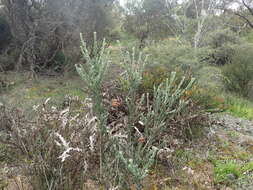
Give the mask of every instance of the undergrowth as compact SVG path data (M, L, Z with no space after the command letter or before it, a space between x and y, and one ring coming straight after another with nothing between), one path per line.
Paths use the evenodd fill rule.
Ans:
M234 183L235 180L242 178L244 178L248 173L253 171L253 163L252 161L247 163L241 164L233 160L229 160L227 161L216 161L215 164L214 172L215 176L215 183L224 183L229 184Z
M253 119L253 103L250 101L246 99L236 96L231 95L227 95L226 97L227 111L231 114L235 116L251 120Z
M188 141L193 135L194 130L208 125L208 118L204 111L187 94L193 87L196 79L189 77L177 77L176 72L171 72L168 77L158 83L154 83L151 92L150 87L142 89L145 67L148 58L141 53L136 53L135 48L130 52L122 50L121 65L125 72L122 72L120 81L115 81L117 88L108 86L105 80L106 71L111 60L104 40L101 46L94 35L94 44L91 52L87 49L84 41L81 36L81 48L85 64L77 64L76 68L83 81L87 98L83 100L77 97L68 97L63 106L49 106L49 98L41 105L37 105L33 107L34 116L32 120L27 118L20 109L8 109L5 105L1 105L0 121L2 133L1 142L6 148L4 153L12 155L12 162L16 164L28 180L30 185L35 189L41 190L48 189L56 190L79 189L88 189L87 184L93 183L95 189L103 188L108 189L129 189L133 186L137 189L143 189L143 181L149 174L156 160L162 161L161 154L166 155L162 157L167 159L171 153L170 148L174 144L173 138L178 138Z

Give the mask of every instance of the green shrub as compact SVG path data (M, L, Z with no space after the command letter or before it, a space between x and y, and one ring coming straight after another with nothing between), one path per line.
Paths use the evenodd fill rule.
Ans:
M220 29L213 32L210 32L205 39L204 44L204 45L209 47L210 51L206 58L207 62L213 64L220 65L224 65L230 63L231 63L232 55L234 54L235 48L234 50L234 45L242 43L238 36L230 30L228 29Z
M160 66L165 67L169 70L172 71L176 70L178 73L178 71L183 74L188 72L190 71L192 75L196 76L195 75L202 67L207 65L210 61L210 56L213 52L213 49L212 49L208 47L203 47L196 49L192 48L191 44L187 43L179 43L177 39L175 38L170 38L162 41L158 43L155 43L145 48L144 51L146 53L152 56L150 56L149 61L150 65L155 66Z
M11 49L10 52L5 53L7 54L0 54L0 72L3 71L7 71L15 69L17 62L19 54L19 50L15 49Z
M175 68L174 70L170 70L169 68L162 65L148 65L150 66L146 67L143 73L142 80L140 87L140 92L143 93L150 93L151 95L153 94L154 86L158 87L161 83L165 82L167 78L170 78L171 73L174 71L176 72L177 78L174 85L178 85L180 83L180 79L185 76L185 80L183 86L182 84L182 88L186 87L187 83L191 80L192 76L192 73L189 71L181 71L183 70L179 68Z
M213 48L217 48L222 47L227 44L229 43L232 44L237 44L241 41L240 40L236 33L235 33L228 29L221 29L217 30L213 31L215 32L210 32L207 36L204 43L207 46L209 46Z
M233 55L235 51L234 47L232 45L228 44L213 49L211 49L211 52L208 56L208 63L218 65L223 65L231 63L231 60Z
M237 47L235 53L232 58L232 63L230 64L225 65L222 69L222 73L224 77L224 82L226 89L232 92L236 93L245 97L248 97L251 90L252 90L253 74L253 61L252 63L253 57L253 53L252 55L253 50L253 46L249 44L245 44Z
M195 54L193 48L191 48L190 44L184 44L182 45L177 42L176 39L169 39L165 40L147 47L144 50L145 53L151 55L149 61L150 63L154 64L158 64L166 67L170 69L170 70L174 70L177 67L181 67L187 68L185 67L195 66L198 64L198 60L196 59Z
M53 65L52 66L54 67L54 71L58 72L62 71L64 67L66 64L67 59L64 53L62 52L64 51L58 51L55 56L53 61L54 61Z
M163 82L168 78L170 71L169 72L168 68L161 66L155 66L157 67L152 67L147 69L144 71L142 80L141 89L142 92L149 92L149 93L153 92L153 87L156 86L160 85Z
M0 52L1 50L2 49L4 45L10 41L11 37L11 33L10 28L5 18L5 17L0 14Z
M114 42L121 39L123 34L122 33L119 27L117 27L111 30L110 31L108 35L108 40L112 42Z
M246 36L246 38L247 42L252 43L253 43L253 32L251 31L252 32L248 32Z
M110 189L117 187L121 189L126 189L132 186L139 190L143 188L143 181L151 169L159 152L166 150L174 136L181 137L197 126L204 123L206 118L198 107L193 105L187 96L185 97L187 91L191 89L195 82L195 78L177 77L175 72L170 73L168 78L153 87L152 97L146 93L141 94L139 90L143 79L143 74L147 60L141 53L136 54L134 48L131 53L122 51L122 66L125 70L122 76L126 82L125 92L115 90L116 92L105 86L105 78L107 67L110 62L105 40L100 48L95 37L92 57L81 37L81 49L85 63L76 65L77 72L84 81L88 98L82 102L77 98L70 98L66 103L64 108L52 107L48 105L49 98L42 105L34 106L34 118L29 120L17 109L4 109L4 120L0 119L0 126L4 129L4 133L8 138L2 138L3 133L0 133L0 141L6 148L7 153L13 155L13 161L28 179L33 189L43 190L48 189L58 190L77 189L85 189L84 184L91 181L100 185L97 189L101 188Z

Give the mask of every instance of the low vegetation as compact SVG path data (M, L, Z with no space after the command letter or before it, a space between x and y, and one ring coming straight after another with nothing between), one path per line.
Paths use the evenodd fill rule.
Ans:
M233 190L253 189L253 164L252 160L253 152L253 74L252 0L235 1L195 0L178 1L152 0L132 1L104 0L94 1L74 0L56 0L52 1L22 0L16 1L0 0L0 190L7 190L93 190L97 189L114 190Z

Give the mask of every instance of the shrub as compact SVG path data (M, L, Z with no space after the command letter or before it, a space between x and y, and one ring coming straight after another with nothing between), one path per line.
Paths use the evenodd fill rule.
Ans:
M222 46L211 50L212 53L209 54L207 60L208 58L208 63L218 65L223 65L231 63L231 60L233 55L235 51L234 47L232 45L228 44Z
M10 41L11 37L11 33L10 28L7 21L6 21L5 17L1 14L0 15L0 52L4 45Z
M54 64L52 66L54 67L54 71L59 72L61 72L66 64L67 59L63 51L58 51L55 56L53 62L54 60Z
M171 141L173 135L182 137L193 128L202 124L207 120L201 111L186 96L186 92L191 89L195 81L194 77L188 80L184 77L178 80L174 71L169 77L153 88L152 98L148 93L141 94L139 90L142 83L144 70L147 60L142 54L136 55L134 48L131 54L127 52L123 52L121 64L126 69L122 76L127 83L123 91L113 91L105 85L104 79L109 61L105 41L100 48L95 37L92 57L88 51L85 43L81 37L81 48L85 63L76 65L76 69L83 80L87 91L88 98L82 103L77 99L70 99L63 109L48 106L48 100L42 105L34 106L35 116L32 121L26 119L19 110L11 110L5 109L6 124L0 123L5 129L7 138L0 138L1 142L7 147L6 151L13 156L14 161L26 175L34 189L82 189L87 181L92 181L107 189L119 188L126 189L134 185L136 189L143 189L143 180L148 174L155 161L156 156L161 152L165 152ZM82 110L78 105L78 110L74 109L76 104L81 104Z
M5 108L5 119L0 121L0 125L5 132L0 134L7 136L6 138L1 137L1 143L6 146L6 155L11 155L11 161L19 166L24 175L28 178L30 183L34 189L82 189L83 183L86 175L86 171L89 171L89 175L92 175L95 166L90 163L95 162L96 158L89 147L90 146L89 137L93 132L94 127L88 113L82 112L72 112L71 106L63 110L47 107L48 100L42 105L34 106L35 118L32 122L25 118L21 111L16 109L9 110ZM73 98L71 102L76 102ZM68 156L71 152L71 157ZM81 136L84 134L88 136ZM92 165L85 165L88 163Z
M203 88L196 86L190 91L187 91L187 95L191 97L195 104L202 107L202 109L203 109L208 112L221 112L226 110L227 108L225 98L219 95L216 94L220 94L219 93L212 89Z
M172 39L168 39L145 48L144 51L147 54L153 55L150 58L150 63L154 64L158 64L166 67L172 70L180 66L193 66L197 64L198 62L196 59L194 52L193 54L193 50L190 45L191 44L185 44L181 45L176 41Z
M0 59L0 69L1 73L3 71L9 71L15 69L15 68L18 58L19 55L17 54L19 53L18 50L12 49L13 50L9 50L11 51L3 54L1 54Z
M183 75L188 72L189 72L189 70L194 77L196 72L197 73L200 68L204 66L208 62L209 56L213 51L213 50L207 47L203 47L196 49L192 48L191 44L186 43L182 42L181 45L176 39L170 38L157 43L153 44L145 48L143 51L149 55L153 55L149 57L149 65L154 66L159 66L166 67L169 71L173 71L175 70Z
M253 43L253 32L251 31L252 32L247 32L246 38L247 42L252 43Z
M230 30L226 29L220 29L213 32L210 32L204 42L204 45L209 47L211 52L207 55L206 59L209 63L219 65L224 65L230 63L235 50L234 44L235 45L240 44L241 40L237 37L237 35Z
M247 44L245 45L238 46L234 55L232 58L232 63L224 66L222 69L222 71L224 78L224 83L226 88L230 91L236 93L245 97L249 97L249 93L252 88L253 77L252 72L253 74L253 63L252 61L253 57L252 52L253 52L253 48L251 45Z
M166 80L169 76L170 71L166 67L162 66L154 66L156 67L152 67L147 69L146 68L143 74L142 82L141 87L141 91L144 93L148 93L146 92L152 93L153 91L153 87L156 86L160 85L161 83L166 81Z
M140 93L151 93L149 94L153 95L154 86L159 86L160 84L165 82L167 78L170 78L171 74L171 73L176 72L176 76L175 84L173 85L177 85L181 82L180 78L185 77L185 80L183 86L182 84L182 88L185 88L188 83L191 79L192 78L192 74L191 71L182 71L182 69L178 68L173 69L175 70L171 70L163 65L148 65L148 67L146 67L143 73L142 80L140 87Z
M240 40L236 34L230 30L228 29L220 29L209 33L206 39L205 40L204 44L207 46L211 46L213 48L218 48L223 46L229 43L232 44L237 44L241 41Z
M98 147L100 160L100 177L97 179L106 186L114 186L125 187L135 183L136 189L141 189L144 177L148 175L148 171L153 164L157 151L163 147L158 143L163 133L169 134L177 129L181 134L192 120L196 121L200 117L198 112L196 117L186 117L183 119L188 106L189 101L183 98L186 91L190 89L195 81L192 77L189 81L184 77L180 80L177 79L175 72L172 72L169 78L165 78L164 72L164 80L157 82L156 87L152 81L152 96L139 91L142 85L145 76L144 72L147 59L141 52L137 53L133 47L131 53L122 51L122 66L125 71L122 75L120 86L123 80L123 91L117 91L112 92L108 88L106 92L103 92L103 78L107 63L105 45L97 51L95 47L95 57L91 58L87 50L84 42L82 42L82 50L86 63L86 68L81 65L77 65L77 71L86 84L89 95L94 105L93 110L98 122L98 133L100 137L100 142ZM116 129L121 126L114 134L107 130L108 126L112 130ZM110 98L103 101L102 94ZM110 102L109 108L102 102ZM107 163L111 163L109 171ZM182 125L183 122L188 124ZM107 184L110 180L111 184Z

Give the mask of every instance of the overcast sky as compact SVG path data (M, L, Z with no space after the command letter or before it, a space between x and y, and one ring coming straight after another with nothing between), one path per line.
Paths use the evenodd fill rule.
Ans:
M121 5L124 5L125 0L119 0Z

